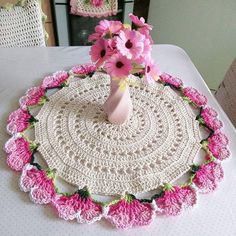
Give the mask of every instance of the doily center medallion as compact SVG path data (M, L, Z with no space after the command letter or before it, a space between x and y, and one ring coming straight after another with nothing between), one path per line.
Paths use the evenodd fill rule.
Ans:
M41 145L37 148L50 167L57 169L57 174L68 182L82 188L86 185L91 193L108 195L121 194L127 191L134 194L155 189L163 183L172 182L189 170L201 147L200 142L199 124L196 120L196 116L186 102L167 86L158 84L146 86L134 78L130 90L134 108L132 116L128 122L122 125L115 125L107 122L102 106L109 94L110 80L108 76L97 72L93 77L82 80L72 79L69 86L64 88L50 96L50 101L43 106L36 118L40 121L35 124L35 133L36 141Z

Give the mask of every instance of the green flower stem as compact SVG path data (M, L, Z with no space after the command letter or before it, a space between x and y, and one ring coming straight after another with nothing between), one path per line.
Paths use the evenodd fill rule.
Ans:
M135 196L131 194L126 194L124 197L125 200L129 203L131 203L135 198Z
M117 203L122 199L120 198L118 199L116 199L107 203L102 203L103 206L108 206L106 207L113 205Z
M174 190L173 185L169 183L165 183L163 189L163 191L170 191Z
M46 173L49 178L54 180L56 176L56 169L48 169L47 168Z
M39 145L38 143L33 142L29 141L29 143L31 151L36 151ZM28 141L28 140L27 139L27 141Z
M50 100L49 99L45 94L44 96L40 98L38 105L43 105Z

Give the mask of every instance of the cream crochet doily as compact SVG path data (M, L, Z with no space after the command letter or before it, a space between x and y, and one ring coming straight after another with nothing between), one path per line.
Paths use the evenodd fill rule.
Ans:
M97 72L93 77L84 79L72 78L69 87L65 87L51 96L49 101L42 108L36 118L40 121L36 123L35 130L36 141L40 144L38 149L50 167L57 169L57 174L68 182L82 188L86 185L91 193L108 195L119 194L126 192L134 194L155 189L163 183L171 183L189 170L201 147L200 140L199 123L195 120L196 116L188 104L168 86L158 84L152 85L143 85L139 79L133 79L133 84L129 86L134 108L132 117L128 122L122 125L113 125L107 121L102 106L109 93L110 81L108 76Z

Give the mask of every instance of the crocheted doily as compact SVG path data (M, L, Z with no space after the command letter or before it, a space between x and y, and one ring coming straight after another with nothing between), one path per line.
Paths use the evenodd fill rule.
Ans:
M140 78L131 78L129 82L134 109L133 114L129 121L122 125L113 125L106 120L102 107L109 93L110 87L110 78L105 74L95 72L96 68L93 64L76 65L69 71L60 71L45 77L39 86L28 89L23 97L19 101L20 107L9 115L7 122L7 130L12 136L6 143L4 147L7 154L6 162L13 170L22 172L19 183L20 189L25 192L29 192L30 199L36 204L49 204L55 208L59 217L65 220L76 220L80 223L92 223L103 218L110 222L118 228L123 229L150 224L155 215L175 216L181 214L184 210L195 206L197 201L197 193L208 193L214 191L222 180L224 175L221 161L229 158L230 154L228 147L229 141L227 137L222 131L223 124L215 110L207 105L207 98L194 88L184 86L182 80L166 73L161 74L159 80L153 85L143 85ZM76 186L66 190L59 176ZM152 196L145 198L136 193L147 191ZM116 196L97 196L96 193ZM200 147L203 155L198 154ZM47 164L41 161L43 157ZM101 202L97 197L102 197ZM37 155L39 151L43 155Z
M55 168L58 175L70 183L76 185L80 188L87 186L91 193L95 193L107 195L122 194L127 191L134 194L151 190L164 183L170 183L188 171L190 166L201 147L200 141L199 124L194 113L188 104L171 89L158 84L146 86L138 79L132 78L133 85L129 86L134 108L133 114L129 121L122 125L114 125L107 121L102 106L109 94L110 80L106 74L96 73L93 77L80 80L71 81L69 87L65 87L51 96L49 101L42 108L35 119L39 120L35 126L35 132L36 142L40 144L38 150L42 155L51 169Z

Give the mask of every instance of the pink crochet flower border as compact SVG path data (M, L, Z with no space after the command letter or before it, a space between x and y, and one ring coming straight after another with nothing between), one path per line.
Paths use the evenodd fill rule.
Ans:
M96 69L94 65L90 64L76 65L69 72L63 71L59 71L51 75L44 78L42 84L37 87L29 89L23 97L19 100L20 108L10 114L8 120L7 130L12 136L5 145L6 159L7 163L13 170L22 172L19 183L21 191L29 192L30 199L35 203L42 204L51 204L56 210L59 217L67 221L76 220L80 223L92 223L104 218L116 227L121 229L125 229L140 226L149 225L152 221L155 215L175 216L180 214L186 209L193 207L197 201L197 193L208 193L214 191L224 176L221 161L228 158L230 155L228 148L229 141L225 134L221 131L223 124L218 118L217 112L212 108L207 105L207 98L194 88L184 87L182 80L166 73L162 74L157 82L170 87L178 92L183 99L200 112L196 118L201 126L208 130L209 136L201 141L202 148L206 153L204 163L200 165L195 164L190 167L189 178L187 182L179 186L168 183L163 184L161 191L154 195L149 199L138 199L133 195L128 193L115 200L108 203L99 202L93 199L87 188L81 189L73 193L61 193L55 183L56 174L54 170L47 169L43 170L41 166L34 161L34 154L37 150L38 144L28 139L25 131L33 128L37 121L30 113L31 108L37 106L41 106L51 98L46 96L47 90L55 88L61 88L68 85L71 75L80 79L92 76Z

